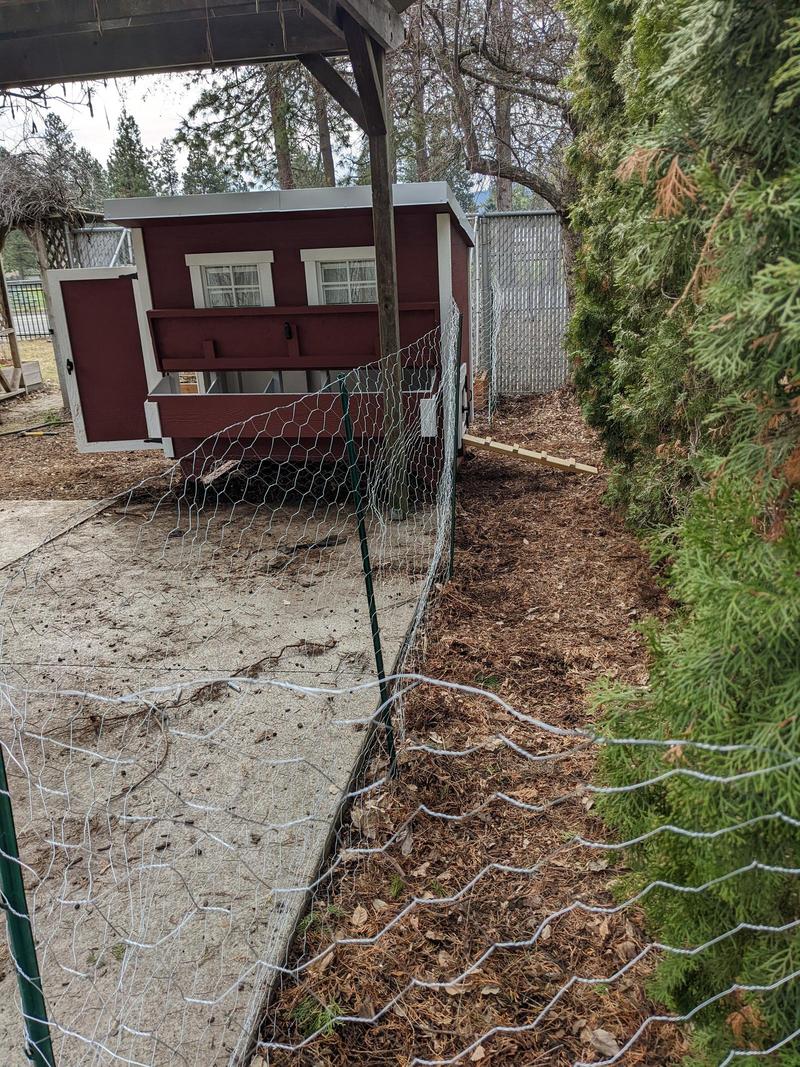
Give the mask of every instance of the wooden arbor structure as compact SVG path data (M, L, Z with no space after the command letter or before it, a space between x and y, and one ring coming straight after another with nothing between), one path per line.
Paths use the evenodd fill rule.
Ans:
M386 433L402 451L401 364L388 358L400 349L394 223L388 149L384 61L385 52L401 45L405 33L400 15L412 0L0 0L0 89L139 74L236 65L297 58L331 94L369 138L380 343L385 362ZM355 91L328 60L333 56L349 56L355 79Z

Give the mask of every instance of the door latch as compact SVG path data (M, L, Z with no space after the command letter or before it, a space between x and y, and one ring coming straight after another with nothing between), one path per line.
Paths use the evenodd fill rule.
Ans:
M68 358L65 365L68 374L72 375L74 372L74 364L72 360Z

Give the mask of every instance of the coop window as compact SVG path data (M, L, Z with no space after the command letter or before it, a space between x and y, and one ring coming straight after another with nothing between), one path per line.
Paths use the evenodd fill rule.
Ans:
M255 252L191 254L185 256L190 272L195 307L218 308L235 308L275 306L271 269L274 254L268 251Z
M322 304L330 304L373 303L377 301L377 297L374 260L341 260L343 261L324 262L319 264Z
M308 301L310 305L332 305L377 303L377 295L374 248L368 245L348 248L301 249L301 255L305 268Z
M202 266L206 307L245 307L262 305L262 297L257 267L252 265L233 265L229 266Z

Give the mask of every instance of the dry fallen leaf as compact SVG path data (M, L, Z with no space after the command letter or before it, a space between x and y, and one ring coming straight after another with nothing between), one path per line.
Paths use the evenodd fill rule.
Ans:
M435 942L447 941L447 935L446 935L435 930L426 930L424 936L429 940Z
M326 955L309 967L309 970L312 974L319 975L323 974L328 968L333 961L335 955L335 951L332 947Z
M357 929L362 927L367 923L369 916L366 908L362 905L358 905L354 911L351 918L351 924Z
M413 834L411 829L409 826L403 833L401 841L401 854L407 858L411 853L413 848Z
M480 1044L473 1052L470 1058L470 1062L478 1062L484 1059L486 1055L485 1051Z
M486 996L500 994L500 986L496 984L492 983L486 985L482 987L481 991L481 995Z
M616 947L616 951L620 958L624 960L632 960L637 954L637 947L635 943L629 940L626 940L619 943Z
M616 1040L612 1034L603 1029L596 1029L590 1032L590 1042L595 1049L603 1055L608 1057L617 1055L619 1051L619 1047Z

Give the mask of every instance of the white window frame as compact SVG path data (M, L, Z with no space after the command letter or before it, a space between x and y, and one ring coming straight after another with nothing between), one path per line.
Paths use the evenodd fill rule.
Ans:
M274 261L274 252L266 250L261 251L198 253L185 254L185 260L190 272L194 308L203 308L207 307L203 279L203 268L222 266L257 266L262 302L259 306L274 307L275 301L272 274L272 265Z
M375 246L351 246L305 249L300 249L300 256L305 268L307 299L309 306L320 306L324 304L321 277L321 264L328 262L335 262L359 260L366 261L375 261ZM324 305L328 306L348 306L346 305Z

